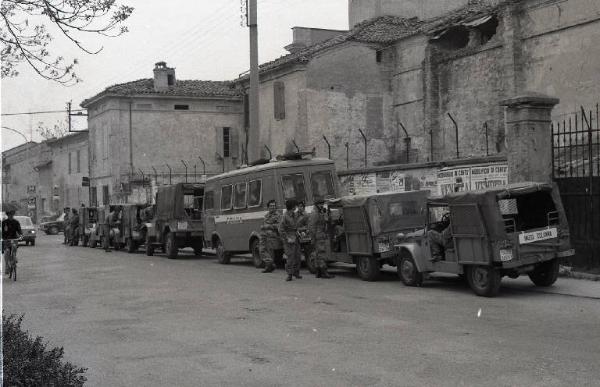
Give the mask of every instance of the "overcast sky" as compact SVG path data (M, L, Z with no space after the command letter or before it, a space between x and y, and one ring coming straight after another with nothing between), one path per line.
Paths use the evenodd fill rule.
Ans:
M127 22L129 32L117 38L89 36L84 40L90 48L103 47L103 51L96 55L88 55L80 51L56 33L52 48L54 54L62 55L68 59L77 58L80 62L75 71L84 82L71 87L67 87L39 78L23 64L19 69L22 74L15 78L3 79L1 87L2 113L13 113L58 110L64 110L67 101L72 100L74 108L78 108L81 101L94 95L111 85L143 78L151 78L155 61L165 60L170 67L175 67L177 79L227 80L233 79L249 68L248 29L240 26L241 0L121 0L136 9ZM259 61L263 63L288 53L282 48L292 41L292 27L297 26L337 29L348 29L348 0L259 0ZM29 138L32 133L34 142L42 140L36 132L39 122L52 126L66 117L65 113L37 115L2 116L2 125L22 132ZM2 150L8 149L25 142L21 136L2 129Z

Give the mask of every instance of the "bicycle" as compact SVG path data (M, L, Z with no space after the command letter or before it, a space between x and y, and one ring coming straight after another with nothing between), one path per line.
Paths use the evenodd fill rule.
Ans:
M17 279L17 255L18 243L22 238L16 239L9 239L3 240L10 243L5 248L4 255L6 264L6 268L9 275L9 279L12 278L15 282ZM8 252L5 250L8 249Z

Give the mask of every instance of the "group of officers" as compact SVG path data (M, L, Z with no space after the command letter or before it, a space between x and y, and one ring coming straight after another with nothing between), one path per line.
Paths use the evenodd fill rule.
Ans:
M63 220L64 238L63 244L72 246L76 246L76 240L78 243L79 233L79 213L77 209L73 208L66 207L64 210L65 215ZM81 207L82 209L85 207L82 203Z
M294 278L301 279L300 271L301 251L305 254L306 259L315 259L316 278L334 278L332 274L328 273L327 266L327 258L329 245L327 212L324 206L324 200L316 200L314 209L309 216L305 211L305 203L292 200L286 200L286 212L282 215L278 212L276 202L272 199L268 204L268 212L265 216L261 227L259 249L261 258L265 265L264 273L272 273L275 269L274 259L276 251L282 243L286 260L285 269L287 274L286 281L290 281Z

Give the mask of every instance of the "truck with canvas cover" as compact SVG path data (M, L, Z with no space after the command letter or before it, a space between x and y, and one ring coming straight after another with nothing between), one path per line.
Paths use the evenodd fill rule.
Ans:
M202 211L204 196L204 184L196 183L179 183L172 185L159 187L156 196L155 215L151 227L148 227L146 242L146 255L153 255L155 248L161 248L166 254L168 258L173 259L177 258L179 250L186 247L193 247L195 255L201 255L204 241L203 230L203 220Z
M329 260L333 262L342 262L356 265L357 272L363 280L372 281L377 279L384 264L395 266L396 262L396 253L394 249L394 244L399 233L412 232L424 226L426 201L430 191L413 191L411 192L400 192L384 193L367 196L349 196L328 202L328 214L339 214L339 216L331 216L329 220L330 251ZM314 266L314 253L308 261L309 270Z
M132 253L138 250L139 247L145 243L147 232L147 226L144 218L145 210L148 206L147 204L133 204L131 205L123 205L122 220L123 239L128 253Z
M526 273L536 286L550 286L557 280L559 259L575 254L570 245L569 228L557 187L551 184L524 182L482 190L452 193L442 197L428 199L427 207L427 222L424 228L415 232L399 235L399 242L396 246L398 257L397 269L401 280L407 285L418 286L422 284L424 274L433 272L454 273L465 277L476 295L491 297L498 293L502 277L516 278Z

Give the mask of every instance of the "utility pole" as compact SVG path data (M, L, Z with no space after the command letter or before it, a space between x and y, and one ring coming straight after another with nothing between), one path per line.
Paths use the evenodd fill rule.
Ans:
M258 36L257 13L257 0L247 0L248 8L248 25L250 34L250 78L249 101L249 129L247 133L247 143L248 161L251 162L259 158L258 149L258 141L260 132L259 109L259 76L258 53Z

